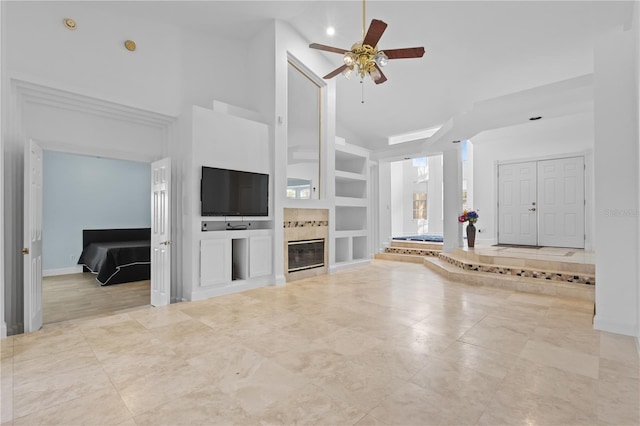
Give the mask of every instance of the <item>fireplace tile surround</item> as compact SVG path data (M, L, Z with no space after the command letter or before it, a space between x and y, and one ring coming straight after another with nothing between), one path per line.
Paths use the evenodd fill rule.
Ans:
M329 211L326 209L320 209L284 208L284 221L283 225L284 229L284 274L287 282L327 274L329 261L328 254L328 221ZM324 266L315 268L291 272L287 272L289 268L288 264L289 260L287 255L289 242L293 241L310 240L315 239L324 239Z

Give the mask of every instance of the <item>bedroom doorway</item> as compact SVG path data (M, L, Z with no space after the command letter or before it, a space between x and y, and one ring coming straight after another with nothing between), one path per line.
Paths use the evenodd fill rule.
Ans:
M73 156L106 162L110 161L126 163L126 160L113 160L89 156L80 156L60 151L44 151L32 140L25 149L25 219L24 226L25 244L24 248L25 281L24 292L25 332L35 331L44 324L121 311L143 306L168 304L170 292L170 210L171 202L170 160L166 159L152 164L136 162L147 169L145 180L146 193L134 195L144 206L149 239L147 245L147 276L141 280L139 275L124 273L136 281L117 284L117 274L102 286L96 279L96 274L82 271L79 265L56 268L47 262L47 252L51 258L51 250L43 249L47 240L47 228L44 223L47 192L47 184L43 185L44 161L48 154L59 157ZM115 229L137 224L119 222L117 217L115 222L92 220L85 221L82 228ZM105 182L105 175L100 175L99 167L85 165L81 168L82 176L95 182ZM83 245L79 248L65 249L61 252L71 262L77 261ZM127 214L140 216L140 204L129 199L125 209ZM121 271L136 269L127 265L116 266ZM77 192L73 192L81 206L85 200ZM134 258L129 264L143 263ZM98 210L109 210L107 206L101 205ZM64 175L69 169L56 172ZM58 204L65 204L65 200L58 200ZM68 239L57 236L55 240ZM132 186L132 179L126 183ZM105 199L113 200L113 196Z

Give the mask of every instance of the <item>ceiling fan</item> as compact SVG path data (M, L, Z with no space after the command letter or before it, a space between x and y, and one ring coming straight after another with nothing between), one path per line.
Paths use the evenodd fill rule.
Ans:
M310 44L309 47L315 49L336 53L343 54L343 60L344 64L322 78L326 79L330 79L342 73L348 79L355 69L362 79L368 74L377 85L383 83L388 80L380 68L386 66L389 59L421 58L425 52L424 47L405 48L384 50L378 49L377 45L387 26L385 22L375 19L372 20L368 30L365 33L365 0L363 0L363 40L357 42L352 45L350 50L343 49L315 43Z

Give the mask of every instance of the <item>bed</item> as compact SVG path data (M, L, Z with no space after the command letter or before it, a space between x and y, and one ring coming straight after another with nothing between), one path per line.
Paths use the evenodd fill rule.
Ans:
M151 232L150 228L133 228L131 229L113 229L83 230L83 251L77 263L84 266L83 271L94 273L98 282L102 285L109 285L150 279L150 240Z

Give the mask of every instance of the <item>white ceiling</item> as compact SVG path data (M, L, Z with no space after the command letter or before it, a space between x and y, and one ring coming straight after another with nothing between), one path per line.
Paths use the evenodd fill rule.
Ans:
M598 37L620 26L629 26L634 1L477 1L367 1L367 25L372 18L381 19L389 25L379 44L381 49L422 46L427 50L423 59L392 60L384 70L389 80L378 87L366 80L364 90L365 103L361 104L362 88L357 78L347 80L338 75L337 93L338 129L352 132L362 137L362 142L375 149L386 145L386 137L443 124L453 116L467 110L475 103L593 72L593 45ZM249 40L274 18L286 21L309 41L346 48L362 37L362 1L237 1L214 1L116 2L109 5L117 12L178 25L228 38ZM341 55L319 52L338 67L341 63ZM328 24L336 27L336 36L330 37L324 32ZM320 70L324 75L334 68Z

